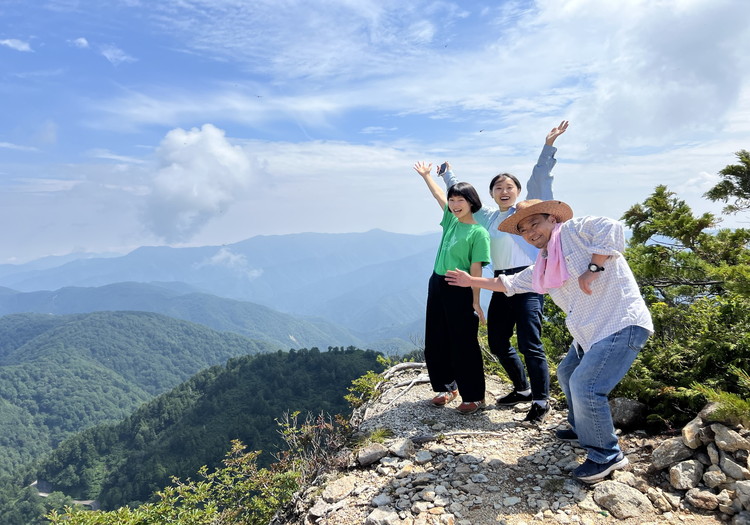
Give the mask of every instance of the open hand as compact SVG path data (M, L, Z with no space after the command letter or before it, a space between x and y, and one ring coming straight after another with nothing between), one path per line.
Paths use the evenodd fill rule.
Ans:
M563 134L567 129L569 122L563 119L560 124L560 125L552 129L548 134L546 138L546 144L550 146L554 144L556 138Z
M429 177L431 173L432 163L426 164L421 161L414 164L414 169L423 177Z
M464 271L456 269L458 270L448 270L445 276L448 283L455 286L467 287L471 286L471 276Z

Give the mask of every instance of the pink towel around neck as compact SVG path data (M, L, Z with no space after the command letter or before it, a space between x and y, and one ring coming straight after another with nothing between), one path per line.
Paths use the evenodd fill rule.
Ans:
M547 256L543 257L543 250L539 251L534 267L532 277L532 286L537 293L545 294L549 288L559 288L570 275L567 269L560 239L560 231L562 224L558 223L553 230L546 248Z

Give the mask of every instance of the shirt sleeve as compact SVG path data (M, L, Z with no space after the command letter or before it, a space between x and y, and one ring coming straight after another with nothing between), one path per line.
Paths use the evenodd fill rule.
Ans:
M533 265L520 272L511 276L501 275L497 276L501 281L506 289L505 295L510 296L521 293L535 292L532 283Z
M473 213L475 220L484 227L489 229L493 213L498 210L483 205L477 212ZM452 170L447 170L444 174L440 175L444 180L446 188L446 192L453 186L459 182Z
M597 254L611 256L617 256L621 255L625 248L624 229L621 223L612 219L605 217L586 217L577 222L577 227L579 238L587 252L591 254Z
M479 228L474 231L472 243L471 263L481 262L484 267L490 262L490 239L487 230L483 228Z
M553 200L552 184L553 180L551 173L557 161L554 156L558 148L544 144L536 165L533 168L531 177L527 183L527 194L526 199L530 199Z

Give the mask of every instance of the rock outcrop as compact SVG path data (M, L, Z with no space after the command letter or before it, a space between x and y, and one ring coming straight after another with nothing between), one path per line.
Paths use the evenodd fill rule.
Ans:
M363 437L377 430L390 436L382 443L369 443L352 452L348 467L327 474L299 493L291 509L276 518L273 524L376 525L472 525L599 524L650 525L678 523L689 525L750 524L750 483L748 474L748 431L699 416L680 437L650 436L638 430L620 434L621 445L631 464L595 486L579 483L569 474L585 457L585 452L573 443L555 440L554 430L565 425L566 407L556 407L541 427L522 422L529 404L508 408L495 407L493 399L508 392L508 386L493 376L487 376L487 408L467 417L454 410L460 399L443 408L432 407L428 401L432 396L424 368L417 364L403 365L384 374L389 380L382 385L382 394L354 413L353 422ZM636 404L619 401L616 406L631 414L639 411Z

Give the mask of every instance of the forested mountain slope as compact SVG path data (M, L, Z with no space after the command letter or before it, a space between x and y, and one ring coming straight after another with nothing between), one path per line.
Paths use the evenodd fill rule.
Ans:
M224 366L213 366L143 406L121 423L92 428L64 442L44 463L39 472L40 479L52 483L52 488L76 497L99 500L106 509L146 500L153 491L168 484L170 476L192 477L201 465L217 466L234 439L239 439L251 450L264 450L261 463L268 462L281 442L277 420L285 413L296 411L334 414L349 411L343 398L352 380L371 370L382 371L375 352L350 349L325 352L306 350L233 358Z
M32 314L16 314L0 318L0 421L3 429L0 435L0 466L4 474L12 474L19 467L53 448L65 437L99 423L120 421L144 402L184 381L201 370L233 357L276 350L274 346L229 333L221 333L199 325L152 313L138 312L98 312L96 313L59 316Z

